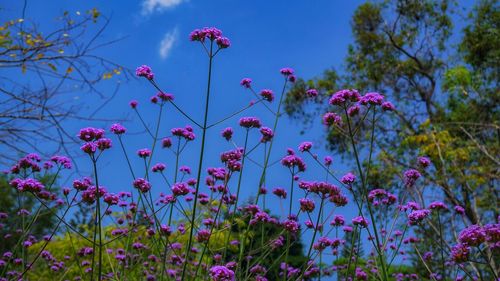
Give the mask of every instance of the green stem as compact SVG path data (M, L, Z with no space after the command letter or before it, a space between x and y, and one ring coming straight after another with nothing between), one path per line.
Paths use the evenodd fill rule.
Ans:
M441 251L440 252L441 256L442 274L444 277L446 271L445 264L444 251L444 247L443 243L444 239L442 230L442 226L440 218L439 209L437 212L437 216L439 228L440 244Z
M362 189L362 193L364 193L365 199L368 203L368 194L366 186L366 183L361 164L359 155L357 149L352 131L351 123L347 112L347 108L345 106L344 108L348 126L349 134L354 153L357 167L361 178ZM372 223L372 227L374 232L374 234L376 241L375 250L377 251L378 257L380 261L383 273L383 277L385 281L389 280L388 279L388 273L386 269L384 257L383 253L380 248L380 240L377 231L376 221L374 219L373 212L369 203L367 206ZM375 108L374 110L374 117L375 115ZM371 125L374 126L374 124Z
M98 264L98 281L102 281L102 223L101 219L100 196L98 179L97 168L97 164L95 158L92 156L93 167L96 186L96 191L95 195L96 199L96 208L94 233L93 246L92 272L91 279L93 281L94 272L96 244L96 236L98 231L98 243L99 247Z
M290 244L290 233L291 232L287 231L287 235L286 239L287 241L287 245L285 251L285 267L283 276L283 280L287 281L286 280L287 276L288 262L288 260ZM288 215L288 219L290 219L293 205L294 178L294 174L292 171L291 180L290 197L289 210Z
M269 149L265 159L263 170L260 177L258 188L260 189L260 188L263 184L264 183L268 165L274 141L274 137L270 140ZM287 84L288 79L286 77L285 80L282 90L275 119L273 127L273 131L276 136L276 131L278 123L281 113L281 108L285 94L285 92ZM258 201L260 196L260 192L257 192L257 194L255 204L258 204Z
M197 276L199 270L203 260L204 255L209 245L210 239L214 230L214 229L217 224L218 217L222 208L223 201L223 195L221 195L221 196L213 224L211 225L209 237L207 241L205 243L195 272L195 276ZM225 180L224 187L224 191L227 187L230 176Z
M234 205L233 211L231 215L231 218L229 228L228 235L225 242L225 250L226 248L227 250L229 242L232 226L234 223L234 221L237 209L238 203L243 174L244 167L246 156L246 152L248 141L249 129L247 129L246 132L244 146L243 151L243 155L241 169L239 173L238 180L236 196L236 199ZM239 259L239 263L241 262L242 254L243 250L245 246L245 240L241 241ZM225 251L223 258L226 254L226 250Z
M200 184L201 174L203 163L205 144L208 116L209 107L210 89L211 82L212 64L213 58L212 54L213 46L213 41L211 41L209 57L208 77L205 106L204 119L202 130L201 150L200 153L197 177L196 187L194 196L193 209L191 220L190 233L188 243L186 249L185 261L183 267L181 280L186 280L185 277L187 266L189 262L189 258L191 250L192 243L194 230L194 226L196 215L196 211Z

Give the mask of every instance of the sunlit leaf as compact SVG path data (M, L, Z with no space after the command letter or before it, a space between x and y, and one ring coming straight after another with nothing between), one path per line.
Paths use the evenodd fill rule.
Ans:
M57 69L55 65L51 63L46 64L54 71L57 71Z

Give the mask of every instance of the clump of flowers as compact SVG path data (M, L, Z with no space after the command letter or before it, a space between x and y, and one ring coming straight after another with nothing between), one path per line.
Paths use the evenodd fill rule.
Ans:
M234 279L234 272L226 267L224 266L214 266L210 268L210 277L211 277L213 281L233 281Z
M0 254L0 280L21 280L33 278L31 270L45 268L54 279L180 280L207 278L216 281L251 280L310 280L331 278L365 280L412 280L449 278L446 274L460 270L469 275L475 274L468 263L475 263L480 270L491 266L500 248L500 226L499 222L468 225L466 210L475 207L458 201L433 201L416 186L418 180L433 172L430 159L422 156L409 162L416 167L402 173L403 182L388 177L371 165L372 150L358 145L358 139L366 136L361 131L367 126L376 131L378 116L390 116L396 107L380 93L368 92L363 95L355 89L341 89L328 97L328 112L318 118L328 131L348 138L346 150L352 152L356 165L352 171L342 175L331 157L316 152L318 146L307 140L299 144L300 157L289 147L283 157L275 157L279 147L281 107L288 88L297 79L292 68L279 69L284 91L276 93L269 89L255 91L250 78L243 78L239 83L259 100L217 121L205 110L203 122L187 114L168 92L162 91L150 66L142 65L136 69L136 75L148 79L155 92L143 107L159 107L158 122L151 127L135 99L129 104L144 127L142 141L148 142L130 158L127 129L120 123L112 123L109 130L124 158L102 159L110 156L103 152L114 147L103 128L83 127L76 136L82 141L81 152L91 164L90 177L75 178L70 187L54 185L61 173L68 173L75 163L65 156L55 155L43 161L39 154L29 154L15 162L6 174L10 192L16 195L15 211L0 213L0 229L7 244L16 246ZM192 31L190 40L201 44L210 61L232 44L218 28L206 27ZM457 236L447 234L438 236L441 253L430 251L417 252L424 241L416 228L429 227L437 233L447 230L444 221L451 221L462 230ZM420 258L430 272L404 273L399 271L393 261L407 261L410 251ZM130 180L123 190L111 192L116 186L105 174L108 163L122 163L124 174L119 176ZM41 236L33 230L39 215L46 211L54 215L57 220L54 228ZM166 129L162 113L168 107L170 121L175 111L190 121L189 125ZM299 85L304 97L319 101L327 94L326 89ZM77 205L89 220L77 227L67 219ZM241 117L243 112L253 106L264 106L270 116ZM340 215L345 205L356 213L355 217ZM205 108L209 108L210 79L205 99L193 98L193 101L206 100ZM61 243L72 245L71 252L58 251ZM206 154L222 150L216 163ZM220 143L208 141L214 129ZM269 117L272 127L263 126L262 120L268 121ZM370 249L369 255L360 254L364 248ZM252 198L242 198L244 194L252 194ZM213 71L209 62L209 78ZM33 207L24 203L37 202Z
M153 80L154 78L154 74L152 71L151 67L150 67L146 65L141 65L143 66L139 66L136 70L136 76L140 77L144 77L149 80Z

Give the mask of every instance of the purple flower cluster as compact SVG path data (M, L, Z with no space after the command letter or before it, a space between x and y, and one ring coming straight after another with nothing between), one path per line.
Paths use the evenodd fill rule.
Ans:
M445 203L438 201L434 201L436 202L431 202L428 208L431 210L446 210L448 209Z
M81 146L81 150L90 155L94 154L98 149L102 151L111 148L112 144L111 140L107 138L104 138L104 130L102 129L88 127L80 130L78 136L82 140L86 142Z
M159 99L164 102L169 101L173 101L174 99L174 95L170 93L159 92L156 94L156 98Z
M136 68L136 76L140 77L144 77L148 79L149 80L153 80L154 78L154 74L152 71L151 67L150 67L146 65L143 65Z
M394 105L390 102L386 101L388 102L384 102L381 104L381 108L385 111L394 111L396 109Z
M430 213L430 211L426 209L422 209L424 210L415 210L408 214L408 224L411 225L416 225L425 219Z
M234 272L226 267L224 266L214 266L210 268L210 277L211 277L213 281L234 281Z
M133 186L139 190L144 193L147 192L151 189L151 185L146 179L142 178L138 178L133 181Z
M390 205L394 204L397 200L397 198L395 195L388 192L383 189L374 189L369 192L368 197L369 202L371 202L374 206L378 206L379 204Z
M230 47L231 44L229 39L226 37L220 37L216 39L216 42L220 49L224 49Z
M431 165L431 162L429 158L425 157L418 157L417 160L418 164L423 168L426 168Z
M57 164L61 167L63 167L66 169L71 169L72 167L71 161L68 157L64 156L55 155L50 158L51 161Z
M297 233L300 229L300 225L296 220L290 219L286 219L282 224L284 229L288 231L289 232L293 233Z
M137 155L141 158L146 158L152 155L150 154L152 153L150 149L144 148L145 149L141 149L137 151Z
M246 88L251 88L252 79L248 78L243 78L240 83L240 85Z
M188 125L183 128L175 128L171 129L171 130L172 135L182 138L183 138L188 141L191 141L195 139L195 135L191 126Z
M306 152L311 150L309 149L311 149L313 144L312 143L312 142L305 141L307 142L303 142L299 145L298 150L302 152Z
M362 228L366 228L369 224L369 223L365 218L361 216L358 216L352 219L352 224L358 226Z
M365 105L369 104L372 105L381 105L384 99L384 96L378 93L374 92L371 92L367 93L359 99L360 104Z
M13 174L18 174L23 170L27 173L29 169L32 172L37 172L41 171L41 169L38 163L41 161L41 157L37 154L33 153L31 153L20 159L19 159L17 163L11 167L10 172Z
M222 137L226 139L227 141L231 140L231 139L233 135L233 129L230 127L228 127L224 129L223 130L221 133Z
M90 186L85 190L81 193L82 201L89 205L95 203L98 197L99 198L103 197L107 192L105 187L101 186L100 185L98 189L96 186L92 185L93 186Z
M172 140L169 138L163 138L162 141L162 147L165 148L170 148L172 145Z
M260 96L265 100L269 102L272 102L274 99L274 95L273 91L268 89L265 89L260 92Z
M281 70L280 68L280 73L285 76L293 75L294 74L294 70L291 68L282 68Z
M453 262L458 263L462 263L467 261L468 259L469 254L470 250L470 247L464 244L457 244L451 248L451 258Z
M287 68L284 68L280 69L280 73L285 76L288 80L289 81L293 83L296 81L296 76L294 74L294 70L291 68L285 67Z
M421 177L421 173L417 170L413 169L410 169L404 172L404 182L407 187L413 187L417 180Z
M318 95L318 91L315 89L310 89L306 91L306 95L311 98L317 97Z
M355 181L356 180L356 176L350 172L342 176L342 177L340 181L344 184L348 185L352 185Z
M260 142L265 143L265 142L269 142L274 136L274 134L271 128L265 127L261 127L260 130L260 132L262 136L260 140Z
M324 159L324 165L326 166L330 166L332 164L333 160L331 156L325 156Z
M322 119L324 124L327 126L331 126L336 125L341 126L342 124L342 117L335 113L331 112L328 112L324 114Z
M289 154L287 155L281 159L281 163L282 165L291 169L293 168L297 168L299 170L297 171L303 172L306 170L306 166L305 162L301 158L294 154Z
M341 105L348 101L356 102L360 100L360 95L358 91L354 89L345 89L337 92L333 94L329 101L330 105Z
M120 124L119 123L115 123L110 127L110 131L115 134L118 135L124 134L126 132L126 128Z
M482 226L478 225L471 225L460 232L459 237L459 241L462 243L473 247L478 246L482 243L486 241L486 232L484 228Z
M239 120L239 124L240 126L248 129L253 128L260 128L262 125L259 119L255 117L243 117Z
M286 199L287 195L287 193L285 189L281 188L274 188L272 192L273 194L282 199Z
M18 190L18 191L23 192L31 192L35 193L40 192L45 188L43 184L39 181L35 179L31 178L24 179L18 178L17 178L10 181L10 185Z
M321 197L325 198L330 196L337 195L341 194L340 189L336 186L327 182L317 181L313 182L307 181L300 181L299 184L299 188L315 194L321 195Z
M88 127L86 128L82 128L79 132L77 136L83 141L88 142L101 139L104 135L104 132L106 132L102 129Z
M356 116L361 110L361 108L358 104L352 106L347 109L347 114L352 117L352 116Z
M333 219L330 224L333 226L343 226L345 224L345 220L343 216L341 215L335 215Z
M314 200L307 198L301 198L300 200L299 198L300 208L301 210L305 212L311 212L315 209L315 205Z
M205 39L209 39L211 41L215 41L218 46L222 49L227 48L230 46L230 40L227 38L222 36L222 31L214 27L207 27L200 29L196 29L190 33L189 37L191 41L198 41L204 43Z
M158 163L154 165L153 165L152 169L151 167L152 172L161 172L165 170L166 166L164 163Z
M172 187L171 189L173 194L176 196L182 196L186 195L191 191L186 183L179 182L181 183L175 183Z
M225 163L227 167L230 171L239 171L241 168L241 162L240 162L243 156L244 151L243 148L238 148L236 149L224 152L221 155L221 162Z

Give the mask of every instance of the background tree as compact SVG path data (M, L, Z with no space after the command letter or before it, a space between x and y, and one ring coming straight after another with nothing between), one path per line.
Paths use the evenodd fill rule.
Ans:
M45 155L48 149L41 151L40 144L51 144L53 153L61 151L68 155L72 155L71 151L66 148L66 144L74 142L75 136L65 130L64 122L72 120L95 120L94 116L118 91L119 83L116 84L114 93L104 94L96 86L98 82L123 73L126 79L130 72L117 64L99 55L97 51L119 40L104 41L100 38L110 21L95 8L85 12L65 12L49 27L41 27L39 23L30 19L26 14L29 10L28 1L24 1L24 7L19 18L7 20L0 27L0 121L0 147L2 164L10 165L19 156L35 151ZM81 105L75 102L76 93L86 93L89 97L102 100L101 104L93 112L83 114Z
M499 75L499 31L500 17L497 0L478 1L465 19L460 13L461 9L453 1L441 0L395 1L368 2L359 6L352 17L352 29L354 42L348 49L345 68L340 71L330 70L320 77L312 80L299 80L294 89L288 93L286 110L292 118L315 116L328 110L320 104L326 104L332 92L342 88L355 88L362 92L377 91L382 93L396 105L396 114L380 122L375 139L375 160L368 181L372 188L401 189L401 170L414 166L416 156L425 155L431 159L434 167L426 176L425 189L418 190L426 204L431 200L443 200L451 207L456 205L465 207L465 224L483 224L495 222L499 212L498 190L499 170L499 95L498 91ZM338 130L328 130L326 138L328 147L335 151L348 151L347 140ZM307 104L303 97L308 88L317 88L320 92L315 105ZM461 30L459 41L452 36L454 23L458 25L464 21L466 26ZM356 141L367 150L370 143L368 139L361 137ZM458 231L464 226L462 221L452 229ZM418 260L413 259L415 266L423 266ZM421 229L424 235L430 235L429 230ZM491 265L497 267L492 258Z

